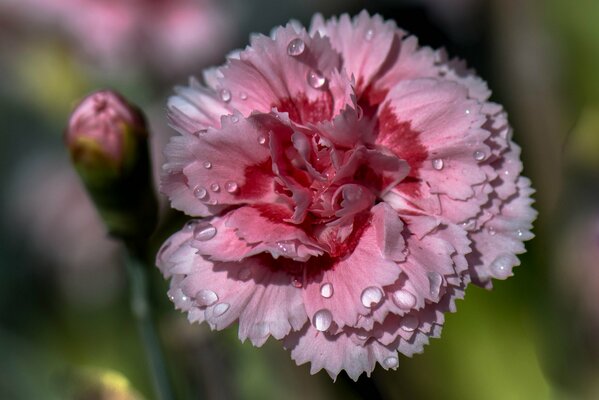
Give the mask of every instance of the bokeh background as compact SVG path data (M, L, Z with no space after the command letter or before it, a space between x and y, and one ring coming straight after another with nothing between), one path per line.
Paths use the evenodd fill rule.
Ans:
M147 364L130 311L122 250L107 235L69 164L62 137L68 115L77 99L102 86L116 89L143 108L150 120L155 168L160 167L161 148L172 133L165 123L165 103L173 85L186 83L188 75L200 75L203 68L222 63L227 52L246 45L250 32L264 32L293 18L307 25L315 11L328 16L365 9L396 20L399 26L418 36L422 44L446 48L451 55L467 59L493 90L493 100L506 105L514 129L514 140L522 146L526 172L537 189L535 235L512 279L495 283L492 292L471 286L456 313L448 316L441 340L434 340L421 355L401 359L398 371L375 370L371 379L363 377L355 384L342 375L334 384L324 372L310 377L308 366L297 367L280 345L271 340L260 350L238 342L235 328L214 334L205 326L190 326L166 299L166 284L155 268L151 274L158 324L169 362L169 371L180 399L362 399L599 399L599 0L371 0L0 0L0 258L0 399L153 399ZM163 215L174 221L163 230L173 229L184 220L168 212L163 198Z

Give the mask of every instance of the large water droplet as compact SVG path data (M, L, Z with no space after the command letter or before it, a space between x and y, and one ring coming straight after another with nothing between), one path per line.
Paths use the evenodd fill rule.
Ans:
M322 88L325 84L326 82L326 78L320 73L318 71L312 70L307 75L307 81L309 85L313 88L318 89Z
M313 324L315 328L319 331L323 332L330 328L332 321L332 315L330 311L326 309L321 309L314 314L313 319Z
M227 192L232 194L238 191L238 185L237 183L233 181L230 181L225 184L225 188Z
M224 88L219 91L219 95L222 101L225 102L229 102L231 99L231 93L228 89L224 89Z
M384 366L388 368L393 369L397 368L397 367L399 363L398 358L393 356L391 356L386 358L385 358L383 362Z
M195 197L200 200L204 200L207 196L207 190L203 187L199 186L195 188L193 192Z
M439 297L440 293L441 286L443 281L443 278L439 273L435 272L428 272L427 275L429 282L429 287L431 296L435 299Z
M505 279L512 276L512 270L513 266L517 264L519 260L512 254L506 253L498 256L490 265L490 270L493 276L498 279Z
M473 154L473 158L477 161L483 161L486 157L486 153L480 150L475 150Z
M206 241L211 239L216 235L217 231L217 230L213 225L209 224L202 224L197 226L194 232L194 236L196 240L202 241Z
M410 309L416 305L416 299L414 295L406 290L402 290L398 290L393 293L392 299L395 304L400 308L405 309Z
M419 321L417 317L413 315L406 315L401 321L401 328L405 331L409 332L413 331L418 327L419 323Z
M208 289L200 289L196 294L196 303L200 306L209 306L217 302L218 298L217 294L213 291Z
M291 40L288 45L287 48L287 54L291 56L296 57L302 54L305 50L305 44L303 40L299 38L294 38L296 39Z
M333 286L331 283L323 283L320 288L320 292L321 296L325 298L329 298L332 297L334 291Z
M368 29L365 33L364 37L366 41L371 41L374 36L374 30L372 29Z
M212 167L212 163L209 161L204 161L202 165L203 165L203 167L207 169L211 169Z
M217 183L213 183L210 185L210 189L214 192L219 192L220 190L220 185Z
M229 309L230 305L227 303L220 303L213 307L213 313L214 317L217 317L222 315Z
M435 170L442 170L444 166L444 161L441 159L433 159L432 161L432 165Z
M365 289L364 290L361 295L361 300L362 304L366 307L373 307L377 305L382 299L383 293L381 289L377 287L372 286Z

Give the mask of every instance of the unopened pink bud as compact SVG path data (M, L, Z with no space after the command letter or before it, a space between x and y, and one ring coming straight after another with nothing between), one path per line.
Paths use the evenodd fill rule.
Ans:
M66 141L73 160L76 164L95 165L109 161L112 166L121 167L128 157L127 152L133 150L129 144L130 140L129 135L134 137L147 136L145 121L139 110L114 91L102 90L89 95L80 102L71 115L66 134Z

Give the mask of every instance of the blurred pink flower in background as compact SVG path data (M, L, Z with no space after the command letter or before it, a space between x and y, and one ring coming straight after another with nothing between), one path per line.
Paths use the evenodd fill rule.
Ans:
M77 306L96 306L115 299L124 283L118 256L118 243L109 238L105 227L74 170L66 158L62 159L50 153L36 153L25 159L22 165L18 165L8 190L10 200L5 217L15 228L18 235L27 238L25 247L34 251L42 257L46 267L53 268L53 275L66 301Z
M164 244L157 257L158 266L171 281L170 296L177 308L187 312L190 321L206 322L218 331L239 320L239 337L261 347L270 336L283 340L297 364L310 363L312 374L323 368L334 378L343 369L355 380L363 372L370 373L378 362L386 369L398 367L398 351L409 356L422 351L429 338L439 336L446 312L455 310L455 299L462 297L469 281L490 288L492 278L506 279L520 260L514 255L525 251L522 242L532 237L530 230L536 213L532 208L530 180L521 176L520 148L511 140L511 129L501 106L487 101L490 95L486 83L442 52L423 47L393 23L363 12L352 20L347 15L326 21L318 14L307 31L296 22L274 30L270 37L253 35L250 47L231 55L224 66L204 72L205 86L194 80L169 100L169 117L180 134L167 145L162 188L174 207L202 220L192 220Z
M5 13L19 17L38 27L52 28L61 31L69 37L87 57L104 66L150 65L166 74L193 67L197 63L203 63L218 58L231 43L236 25L234 16L229 12L225 13L218 2L210 0L41 0L7 0L0 8Z

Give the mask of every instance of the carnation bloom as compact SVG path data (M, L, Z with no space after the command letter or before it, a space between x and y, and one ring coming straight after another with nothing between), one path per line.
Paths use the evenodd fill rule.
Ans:
M511 130L501 106L487 101L490 94L485 83L457 62L448 60L443 52L424 47L390 21L363 12L352 20L346 15L328 21L316 14L308 31L296 23L274 29L270 36L253 35L250 46L229 56L225 66L204 72L204 85L194 80L169 100L169 118L180 134L172 138L165 151L167 157L161 187L175 208L195 217L161 247L156 263L171 283L169 294L176 307L188 313L189 321L206 322L217 331L239 321L239 338L260 347L270 336L282 340L297 364L310 363L312 373L324 368L333 378L343 369L354 379L372 371L378 361L385 369L398 367L398 352L410 356L421 351L430 338L439 336L446 311L455 311L454 299L461 298L469 281L489 288L492 278L505 279L519 262L515 254L522 253L534 218L529 180L521 176L520 148L509 139Z

